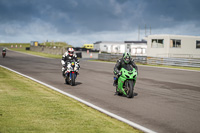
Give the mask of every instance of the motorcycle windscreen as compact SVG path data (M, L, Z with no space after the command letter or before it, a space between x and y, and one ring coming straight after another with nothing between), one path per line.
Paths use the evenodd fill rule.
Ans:
M128 64L129 65L125 65L124 68L125 69L129 71L133 71L133 67L132 66Z

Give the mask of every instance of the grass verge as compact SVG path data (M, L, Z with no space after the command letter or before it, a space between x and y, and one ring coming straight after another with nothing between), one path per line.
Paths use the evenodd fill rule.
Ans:
M30 47L30 44L28 43L0 43L0 46L5 47L6 47L10 50L21 52L29 54L36 55L49 58L54 58L61 59L62 57L62 55L57 55L49 54L38 52L27 50L26 51L26 47ZM11 45L13 45L12 49L11 46ZM17 49L16 47L17 44ZM20 46L21 44L21 48Z
M17 44L17 47L20 47L21 44L21 47L30 47L30 43L0 43L0 46L5 46L3 47L11 48L11 46L16 47Z
M33 81L0 67L0 129L0 133L12 133L43 132L66 132L71 133L80 132L82 133L87 132L91 133L92 132L101 132L109 133L107 132L116 133L128 133L130 132L139 133L140 131L134 129L130 126L115 119L111 118L106 115L95 110L77 101L50 89Z
M57 55L49 54L38 52L27 50L26 50L23 48L13 48L9 50L11 50L25 53L29 54L36 55L44 57L51 58L61 59L62 57L62 55Z

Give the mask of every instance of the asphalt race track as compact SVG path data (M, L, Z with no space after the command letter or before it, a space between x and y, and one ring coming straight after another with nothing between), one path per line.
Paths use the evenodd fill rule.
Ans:
M2 65L29 76L60 89L64 91L80 98L104 109L152 130L161 133L200 133L200 127L199 125L200 121L200 72L195 71L191 71L170 69L150 67L143 66L139 66L139 74L135 88L135 91L138 95L131 99L124 97L115 95L115 88L112 86L113 82L113 71L114 63L108 63L94 62L85 60L81 60L80 64L81 66L80 73L76 81L76 86L69 86L64 83L64 79L61 74L61 64L59 59L55 59L43 58L15 52L7 51L7 55L6 58L0 57L0 65Z

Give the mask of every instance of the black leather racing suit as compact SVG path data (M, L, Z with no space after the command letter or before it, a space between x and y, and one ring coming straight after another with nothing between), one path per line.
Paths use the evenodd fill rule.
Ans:
M136 69L137 73L138 72L138 68L134 62L134 60L130 59L130 62L129 63L125 63L122 57L121 59L117 60L117 62L114 68L114 76L115 74L114 79L114 85L116 85L118 80L120 70L122 69L120 68L123 68L127 65L131 65L132 67Z
M5 50L7 49L4 49L3 48L2 53L7 51Z

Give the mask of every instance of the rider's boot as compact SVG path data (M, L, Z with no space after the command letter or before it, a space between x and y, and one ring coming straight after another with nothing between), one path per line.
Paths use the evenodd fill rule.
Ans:
M114 77L114 81L113 86L117 86L117 80L118 82L117 78Z
M62 76L65 77L65 71L62 71Z

